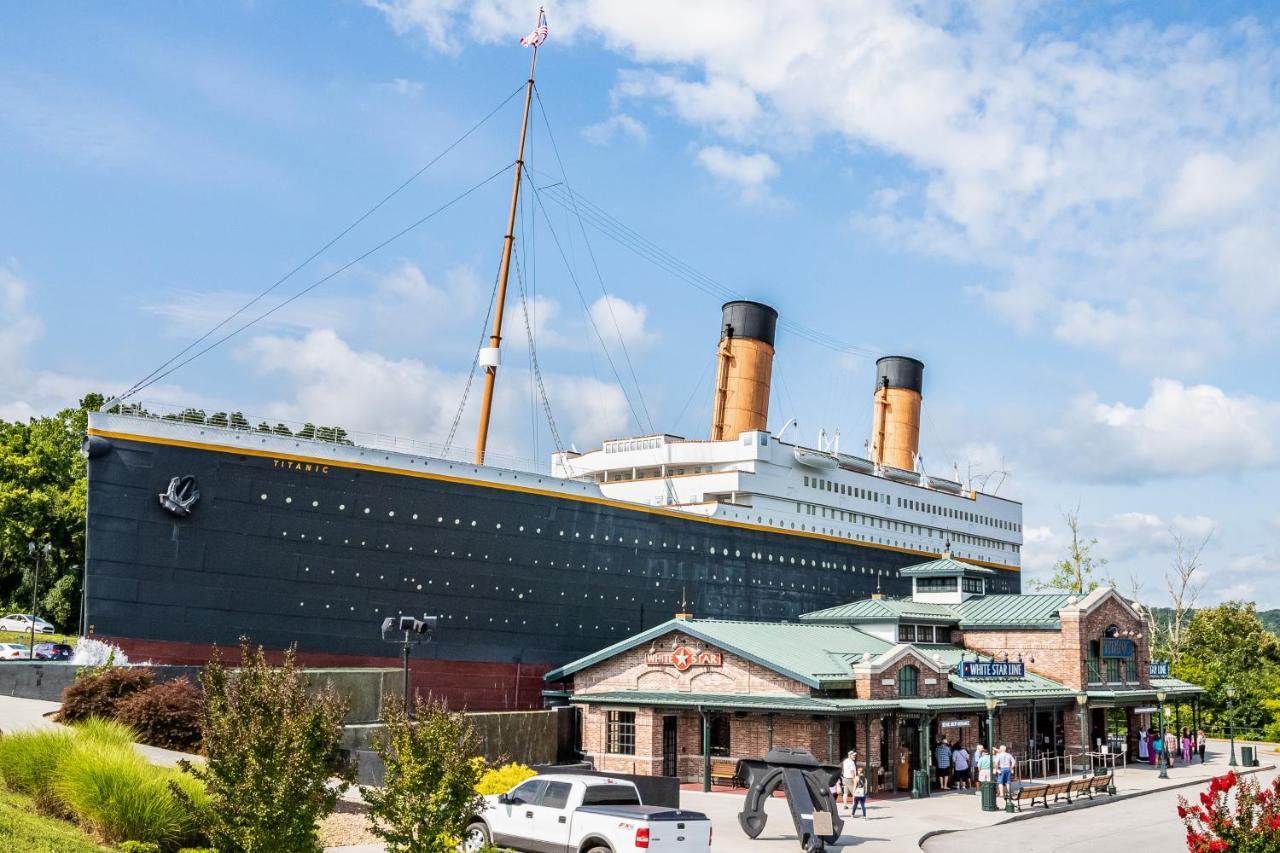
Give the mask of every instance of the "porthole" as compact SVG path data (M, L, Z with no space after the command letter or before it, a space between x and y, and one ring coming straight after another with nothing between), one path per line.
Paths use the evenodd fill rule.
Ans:
M260 495L260 499L264 501L268 499L268 495L264 493Z

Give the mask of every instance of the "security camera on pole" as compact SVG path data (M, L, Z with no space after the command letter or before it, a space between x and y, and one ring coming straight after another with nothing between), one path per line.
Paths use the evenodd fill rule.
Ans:
M433 638L437 625L438 617L425 615L419 617L401 615L397 617L388 617L383 620L381 629L383 641L402 643L404 705L407 718L412 718L412 709L410 697L410 675L409 662L412 647L420 643L428 642Z

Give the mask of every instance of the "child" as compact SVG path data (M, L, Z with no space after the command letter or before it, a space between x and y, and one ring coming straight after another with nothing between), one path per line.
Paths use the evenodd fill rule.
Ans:
M851 812L851 816L856 815L859 806L861 806L864 819L867 819L866 799L867 787L867 780L864 771L864 767L860 766L857 769L857 775L853 784L853 804Z

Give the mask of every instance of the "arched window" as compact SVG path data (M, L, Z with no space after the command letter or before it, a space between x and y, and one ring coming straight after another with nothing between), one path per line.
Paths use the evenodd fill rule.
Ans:
M897 680L899 697L916 697L918 694L918 680L919 672L918 668L912 665L908 665L901 668L898 672Z

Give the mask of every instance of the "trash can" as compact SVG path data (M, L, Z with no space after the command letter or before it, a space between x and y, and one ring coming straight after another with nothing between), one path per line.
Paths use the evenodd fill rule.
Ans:
M1246 767L1251 767L1256 766L1255 752L1254 747L1246 745L1241 745L1241 764Z
M981 793L981 809L984 811L997 811L998 809L996 802L997 798L997 785L993 782L980 782Z
M929 787L929 772L925 770L913 770L911 796L914 799L918 799L930 796Z

